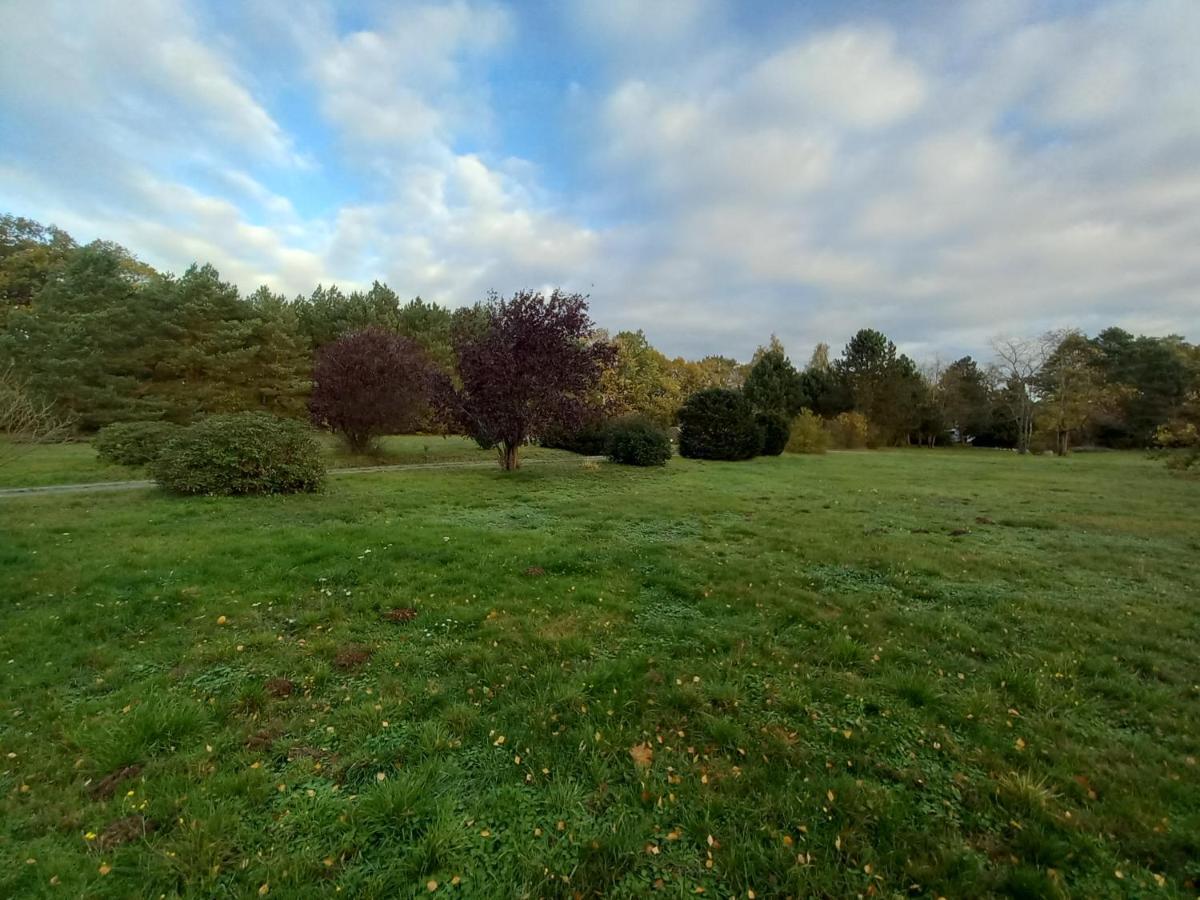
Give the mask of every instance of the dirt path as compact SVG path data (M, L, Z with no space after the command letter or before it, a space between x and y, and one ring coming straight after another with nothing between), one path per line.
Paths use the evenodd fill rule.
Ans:
M71 493L89 493L136 490L155 488L156 482L149 480L120 481L0 488L0 498L36 495ZM328 476L334 476L436 469L480 468L497 468L496 461L461 461L457 462L402 464L329 469ZM568 459L526 460L521 463L522 468L535 465L566 464L588 461L601 461L604 457L599 456L585 456Z

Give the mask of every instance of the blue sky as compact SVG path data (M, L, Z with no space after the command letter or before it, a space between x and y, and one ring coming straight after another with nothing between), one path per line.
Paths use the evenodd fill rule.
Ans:
M246 291L264 283L290 295L334 282L348 288L384 279L400 292L457 306L496 291L556 285L591 293L594 317L609 329L640 328L668 354L747 356L774 331L799 361L822 339L838 347L860 326L879 327L920 360L986 353L990 338L1070 326L1200 334L1200 4L1193 0L766 3L713 0L493 3L164 0L6 0L0 7L0 209L58 224L82 239L114 238L164 270L208 260Z

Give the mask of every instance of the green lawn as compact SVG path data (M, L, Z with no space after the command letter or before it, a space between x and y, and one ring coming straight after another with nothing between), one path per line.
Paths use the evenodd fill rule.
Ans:
M44 445L13 444L0 437L0 488L144 479L148 477L144 469L106 463L98 458L88 442L80 442ZM327 464L332 468L383 465L473 462L492 462L496 460L496 451L481 450L473 440L462 436L411 435L391 436L381 439L375 453L355 455L347 452L340 441L327 433L319 436ZM569 458L568 453L537 447L528 447L523 450L523 459Z
M139 479L147 477L141 469L107 463L100 460L89 443L78 442L42 445L14 443L0 435L0 488L37 486L54 484L85 483Z
M1200 484L1133 454L1021 459L1007 452L908 452L787 457L726 465L675 460L663 471L571 466L407 472L337 478L318 496L178 500L151 491L0 499L0 754L0 896L389 897L654 896L946 896L1194 897L1200 873Z

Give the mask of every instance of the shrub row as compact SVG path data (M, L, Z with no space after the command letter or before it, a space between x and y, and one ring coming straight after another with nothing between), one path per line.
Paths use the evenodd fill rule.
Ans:
M670 440L666 432L655 424L643 419L633 418L615 421L607 430L605 453L613 462L644 467L666 465L673 453Z
M544 446L590 456L604 455L616 463L639 466L664 466L673 453L670 437L666 431L651 421L638 417L628 417L607 422L589 423L574 431L556 429L542 436L540 443Z
M761 455L778 455L785 450L792 453L824 453L830 446L842 449L861 449L872 445L872 429L866 417L857 412L845 412L827 421L804 408L790 423L779 414L760 412L756 415L752 406L741 391L720 388L701 391L691 396L680 411L680 454L686 457L720 460L742 460Z
M156 481L167 490L183 494L231 495L285 493L316 490L326 472L318 443L309 429L298 421L278 418L262 413L236 413L208 417L172 436L151 461L151 470Z
M603 455L607 453L607 443L610 423L600 422L590 422L577 429L570 429L561 427L548 430L541 438L540 442L542 446L554 449L560 449L586 456Z
M870 423L860 412L845 412L830 420L825 420L805 408L791 423L791 436L786 446L787 452L805 454L821 454L831 447L839 449L862 449L873 445Z
M101 429L94 440L93 445L101 459L121 465L140 466L152 462L168 442L181 431L180 426L160 421L114 423Z
M680 432L680 453L685 457L720 460L742 460L761 455L780 455L788 443L790 431L789 422L779 414L767 412L755 413L753 407L740 391L718 388L701 391L691 396L679 412Z

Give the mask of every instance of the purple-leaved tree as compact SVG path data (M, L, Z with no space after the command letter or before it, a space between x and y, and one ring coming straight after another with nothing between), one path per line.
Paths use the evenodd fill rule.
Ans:
M379 436L412 431L421 425L430 408L434 366L423 349L411 339L381 328L371 328L342 337L319 350L315 366L313 390L309 406L313 423L342 435L352 450L362 453Z
M594 337L585 297L556 290L547 297L535 291L521 291L506 300L493 293L486 303L457 315L452 335L460 387L442 382L442 405L449 418L482 443L496 445L501 466L508 471L519 467L519 446L548 428L578 428L596 401L598 383L605 368L615 360L615 347Z

